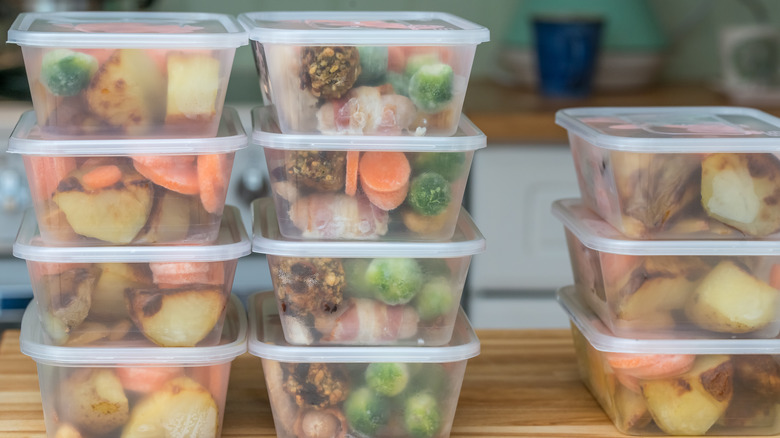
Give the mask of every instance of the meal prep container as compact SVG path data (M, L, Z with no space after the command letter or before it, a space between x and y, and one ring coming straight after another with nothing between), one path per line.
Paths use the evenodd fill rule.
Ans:
M365 137L280 134L274 108L257 107L252 110L253 128L251 144L263 146L281 233L286 237L308 239L369 240L446 240L453 236L474 152L486 146L486 137L470 120L461 115L458 132L452 137L413 137L379 136Z
M458 312L452 339L447 345L436 347L302 347L289 345L285 342L275 301L271 292L253 294L248 300L250 325L249 353L261 358L277 435L281 438L312 436L411 437L449 437L467 361L480 353L480 344L463 310Z
M161 348L128 340L118 342L111 346L89 347L66 347L50 344L40 324L36 306L32 303L26 311L21 324L20 350L36 361L47 436L51 438L86 436L95 438L152 436L187 437L219 437L221 431L231 365L234 359L247 351L247 327L245 310L236 296L231 299L220 344L207 347Z
M253 252L266 253L286 340L293 345L416 345L439 346L450 342L471 257L485 250L485 240L465 210L461 210L457 229L452 239L445 242L397 242L297 241L281 237L271 198L261 198L253 202Z
M762 238L780 231L780 163L780 119L757 110L737 107L652 107L610 108L568 108L557 112L556 123L567 129L581 194L585 204L628 237L647 239L697 239L704 235L711 239Z
M673 339L641 340L613 336L583 302L572 286L558 290L558 300L570 318L578 366L582 380L621 433L632 435L725 435L734 436L757 435L777 435L780 431L780 418L777 408L780 398L780 339L721 339L695 340Z
M477 44L490 40L488 29L449 14L430 12L254 12L241 14L238 18L248 31L257 67L264 104L275 106L283 134L397 135L402 134L448 136L456 132Z
M27 261L35 301L38 306L44 333L50 344L72 346L113 346L125 342L145 340L145 344L172 347L211 346L219 341L225 314L226 304L230 295L238 258L250 254L251 245L237 208L229 206L225 211L219 238L214 244L206 245L93 247L87 246L53 247L42 243L31 214L25 214L12 254Z
M775 338L780 331L780 240L632 240L625 237L590 210L579 200L557 200L553 205L553 214L564 224L576 289L609 329L619 336L641 338Z
M86 245L112 245L162 243L180 243L203 244L213 242L218 234L232 169L235 152L247 146L247 138L237 112L231 107L224 111L218 136L211 138L82 140L48 140L43 138L32 111L23 114L9 140L8 152L22 154L32 199L43 238L50 244Z
M236 48L248 44L247 33L233 17L224 14L133 12L57 12L53 13L21 13L8 31L8 42L21 45L34 107L44 133L55 138L84 135L121 138L134 137L153 137L214 136L217 132Z

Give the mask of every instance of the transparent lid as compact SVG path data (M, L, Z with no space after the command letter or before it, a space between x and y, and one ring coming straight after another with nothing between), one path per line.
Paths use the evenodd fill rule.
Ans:
M247 33L234 17L223 14L206 13L156 12L79 11L81 12L60 12L22 13L16 18L8 32L8 42L24 46L82 48L226 48L235 48L248 44Z
M559 110L556 114L556 123L592 144L606 149L650 153L759 152L780 152L780 119L758 110L748 108L711 106L695 107L682 107L590 107Z
M597 350L606 352L672 354L678 353L689 354L780 354L780 339L666 339L638 339L617 337L608 329L583 301L580 294L576 291L575 286L566 286L557 291L557 300L572 322L583 334L591 345Z
M39 364L59 366L120 366L133 365L156 366L202 366L215 365L229 362L247 351L247 321L246 312L240 300L232 294L226 312L220 345L204 347L168 347L150 346L149 342L144 340L121 342L106 345L86 347L59 346L47 341L34 301L29 304L22 318L20 338L20 349L23 354L29 356Z
M248 139L238 114L234 108L225 106L223 110L217 136L209 138L137 138L115 139L51 139L42 137L40 128L37 124L36 113L32 110L23 113L8 141L8 152L29 155L62 156L173 155L215 154L232 152L246 147Z
M55 246L47 245L42 241L34 212L30 208L26 211L12 252L15 257L31 261L51 263L101 263L105 262L126 263L170 262L213 262L237 259L251 253L251 243L237 207L226 205L224 211L217 240L210 244L182 244L178 245L152 244L140 246Z
M248 350L250 354L263 358L282 362L305 363L363 363L386 362L429 363L447 363L465 360L475 357L480 354L480 343L464 311L461 307L456 318L450 343L441 347L395 346L294 346L287 343L284 337L275 296L272 291L254 293L248 297L250 335L249 333Z
M308 11L304 12L252 12L239 14L238 19L249 32L249 39L264 43L298 44L319 45L325 44L368 45L449 45L478 44L489 40L489 32L487 28L450 14L438 12L406 12L346 11Z
M278 124L277 113L272 106L259 106L252 109L252 127L251 144L273 149L292 150L308 149L313 150L335 150L339 151L350 150L372 150L418 152L431 151L445 152L472 151L486 147L486 135L464 115L461 115L456 133L449 137L419 136L365 136L343 135L306 135L282 134Z
M670 256L679 255L694 255L698 256L723 255L780 256L780 237L776 236L759 240L733 239L735 240L715 239L715 235L700 234L701 239L693 240L641 240L628 238L585 206L580 199L564 199L553 202L552 207L552 214L589 249L618 254L647 256L658 255Z
M461 208L453 237L449 240L428 242L392 241L340 241L302 240L284 237L280 231L272 198L260 198L253 201L251 205L253 237L252 248L253 252L288 257L331 257L354 258L389 257L416 258L451 258L469 256L483 252L486 246L485 239L465 209Z

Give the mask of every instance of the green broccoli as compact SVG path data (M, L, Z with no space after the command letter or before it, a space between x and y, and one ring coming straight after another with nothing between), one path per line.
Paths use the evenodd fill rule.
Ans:
M412 165L416 173L421 173L426 171L430 171L438 173L443 176L449 181L453 181L462 175L465 166L466 156L465 152L422 152L415 155Z
M407 197L407 201L414 211L422 215L429 216L434 216L443 212L448 206L451 201L451 190L449 182L440 174L433 172L425 172L413 178Z
M430 320L446 314L451 310L453 303L453 293L448 279L444 277L435 277L424 284L422 288L415 298L415 306L421 319L426 320Z
M420 68L427 65L431 65L440 63L439 56L435 53L418 53L408 57L405 66L404 70L404 74L407 78L411 78Z
M441 421L438 405L436 398L428 392L424 391L413 395L407 399L404 405L404 424L407 431L411 436L418 438L429 438L435 435L440 427Z
M409 97L416 106L416 107L425 112L434 113L441 111L449 104L453 97L453 90L454 74L452 69L449 65L442 63L435 63L437 64L424 65L415 73L410 77L408 91Z
M405 389L409 379L409 369L405 363L372 363L367 366L365 373L366 382L369 387L380 394L392 397L400 393Z
M388 404L385 399L367 387L363 387L351 392L349 396L344 403L344 414L351 428L356 431L362 434L373 436L379 428L387 422L388 416Z
M92 77L98 68L98 63L95 57L87 54L66 49L59 49L46 53L43 57L41 66L40 79L44 86L52 93L59 96L74 96L80 92L88 86Z
M412 300L422 285L423 276L420 266L414 259L406 258L378 258L371 261L366 270L366 281L375 288L377 298L387 304L392 305L404 304Z
M354 297L363 298L371 298L375 296L376 288L366 281L366 271L370 262L368 259L344 259L342 263L344 268L346 284L345 288L345 292Z
M378 85L382 82L387 72L388 60L388 49L384 46L357 46L359 54L361 71L355 85L369 85L373 86Z

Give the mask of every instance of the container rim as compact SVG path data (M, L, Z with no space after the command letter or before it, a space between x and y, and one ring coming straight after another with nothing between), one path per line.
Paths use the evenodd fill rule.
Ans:
M462 361L478 356L480 352L480 342L462 308L458 312L452 338L448 345L435 347L402 346L293 346L284 341L275 297L272 291L252 293L248 298L249 316L249 333L248 350L250 354L266 359L282 362L305 363L303 362L343 363L394 362L425 363L441 363ZM271 319L270 333L265 332L265 319Z
M127 365L164 366L178 365L189 366L202 366L215 365L229 362L247 351L247 337L248 329L246 311L238 297L231 294L225 319L224 327L232 331L229 342L220 345L204 347L167 347L149 346L145 343L143 347L77 347L52 345L46 342L36 304L31 302L24 313L21 324L20 343L21 352L30 357L38 364L73 367L80 366L114 366L119 367Z

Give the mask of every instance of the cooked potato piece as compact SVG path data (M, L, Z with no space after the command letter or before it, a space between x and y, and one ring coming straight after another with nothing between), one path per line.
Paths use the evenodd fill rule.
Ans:
M81 369L75 372L64 381L61 388L62 398L60 404L61 417L66 420L76 425L84 431L94 434L105 434L125 424L129 417L129 403L120 381L111 369L101 368L94 369Z
M725 333L749 333L763 328L775 320L778 303L778 291L771 286L755 277L742 266L730 260L724 260L714 267L710 273L704 277L694 291L685 307L685 313L693 323L704 329Z
M619 429L624 431L637 430L643 428L649 424L652 418L649 412L645 401L641 394L638 394L628 389L622 385L617 385L615 389L615 404L618 416L616 422Z
M92 298L92 305L89 317L108 320L115 320L128 317L127 306L125 302L125 289L130 288L136 288L151 284L151 279L137 264L121 263L102 263L95 265L102 271L95 287Z
M135 240L138 243L144 243L177 242L185 240L188 236L191 218L191 212L196 209L199 204L199 198L183 195L157 187L156 199L146 226ZM196 206L192 199L198 199Z
M57 343L65 343L72 329L82 323L88 316L91 308L93 291L100 272L97 268L79 268L67 270L59 274L44 275L39 281L37 288L46 294L42 306L42 325L49 336Z
M202 124L208 122L216 116L216 103L220 88L220 61L209 54L195 53L196 54L170 53L167 59L167 67L168 73L166 123L181 123L186 122Z

